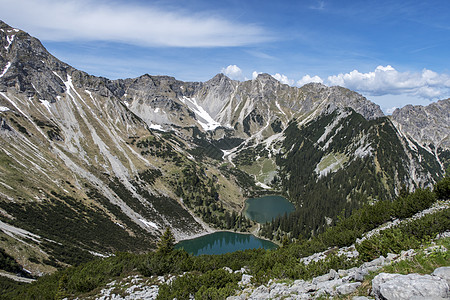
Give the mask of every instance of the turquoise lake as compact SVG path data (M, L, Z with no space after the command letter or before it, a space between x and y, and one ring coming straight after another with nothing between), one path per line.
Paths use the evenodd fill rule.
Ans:
M281 196L266 196L262 197L256 198L251 198L246 200L246 204L244 212L247 217L259 223L263 223L272 221L272 219L280 215L287 213L293 212L295 209L294 205L285 198Z
M217 232L199 237L194 239L182 241L176 244L175 248L180 249L182 248L193 255L212 254L223 254L241 250L261 248L268 249L274 249L278 247L277 245L269 241L261 239L249 234L243 234L231 232Z

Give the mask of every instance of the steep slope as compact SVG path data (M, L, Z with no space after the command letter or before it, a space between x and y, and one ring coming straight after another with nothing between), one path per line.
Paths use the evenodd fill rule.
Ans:
M150 129L144 121L130 111L114 93L114 85L107 79L90 76L61 62L49 54L39 41L24 32L0 23L1 47L0 51L2 75L0 79L0 162L0 213L2 233L1 246L20 259L21 264L34 272L47 272L52 269L47 265L72 264L86 259L93 253L105 254L120 250L149 251L163 228L170 226L178 238L199 233L205 230L184 206L173 188L186 177L180 170L189 166L197 168L191 156L183 150L188 147L174 135ZM208 170L203 176L217 176L219 182L236 194L239 188L214 170Z
M301 116L305 118L311 115L318 115L328 110L333 110L337 108L351 107L366 118L370 120L384 115L378 106L356 93L340 87L329 87L319 84L308 84L301 88L291 87L281 83L268 74L259 74L256 79L238 83L220 75L205 83L202 89L195 94L200 104L205 103L205 108L220 124L236 129L236 135L243 138L254 137L265 138L281 131L293 117ZM209 110L211 106L218 107L219 102L223 104L222 109L217 113L217 109Z
M426 159L431 164L425 164L406 146L401 136L388 118L384 117L373 120L367 120L350 108L336 110L328 114L323 114L313 120L302 125L297 121L292 122L284 132L284 138L276 155L277 174L272 183L281 187L281 191L288 196L297 206L296 211L290 215L281 217L266 228L266 235L270 237L280 229L282 237L283 232L289 232L290 237L298 238L300 234L305 237L323 230L323 226L335 222L339 214L348 215L353 210L368 202L373 202L379 199L394 199L404 184L411 190L421 187L431 186L439 176L440 165L431 156ZM264 151L259 154L260 158L264 155ZM265 151L267 157L270 152ZM421 149L418 144L416 149Z
M218 74L212 79L204 83L182 82L166 76L155 76L145 75L135 79L130 79L107 82L111 90L137 115L147 122L149 126L155 123L169 129L175 125L179 127L197 126L202 131L210 131L215 139L224 136L223 129L233 130L233 137L246 139L250 137L256 137L261 140L281 131L294 116L305 118L318 115L326 111L331 111L337 108L351 107L366 118L371 119L384 116L379 107L362 96L345 88L337 87L329 87L319 84L308 84L301 88L291 87L281 83L268 74L260 74L256 79L243 82L234 81L222 74Z
M443 169L450 167L450 98L432 103L427 106L416 106L408 105L400 109L396 109L392 114L391 118L398 129L406 135L407 139L419 144L425 148L428 152L433 154L440 162Z
M26 33L0 22L0 229L0 246L35 273L52 272L53 268L122 250L149 251L164 228L170 227L178 239L209 231L205 222L216 228L244 230L254 225L240 216L246 196L263 193L282 193L296 204L297 210L288 222L279 220L288 227L273 226L267 232L268 236L279 230L289 233L292 238L321 231L325 224L336 221L338 215L375 199L392 199L403 184L411 189L430 185L443 174L442 162L437 161L433 146L423 144L383 115L379 107L359 94L344 88L312 84L297 88L282 84L266 73L252 80L239 83L221 74L206 82L181 82L172 77L144 75L137 78L113 80L92 76L71 67L49 54L39 41ZM229 227L227 222L233 214L239 221L239 227ZM440 115L436 114L435 125L440 124Z

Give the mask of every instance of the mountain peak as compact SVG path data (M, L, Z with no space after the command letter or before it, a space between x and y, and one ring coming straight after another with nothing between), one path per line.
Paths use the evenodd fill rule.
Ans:
M207 81L207 83L214 84L222 82L229 82L233 80L231 79L224 74L222 73L220 73L214 76L214 77Z
M267 81L277 82L277 80L271 75L267 73L260 73L262 74L258 74L258 77L257 75L256 80L262 81L266 82Z
M450 149L450 99L447 99L434 102L426 106L418 105L407 105L399 109L397 109L392 113L391 118L398 125L400 125L401 129L414 139L423 145L427 144L427 145L431 144L436 148Z
M7 30L14 30L19 31L19 29L16 29L12 27L6 23L1 20L0 21L0 29Z

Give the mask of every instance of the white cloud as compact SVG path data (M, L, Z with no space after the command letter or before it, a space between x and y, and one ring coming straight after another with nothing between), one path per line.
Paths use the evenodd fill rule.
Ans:
M253 71L252 75L252 79L254 80L259 76L257 75L262 74L262 72Z
M293 85L295 81L291 79L290 79L285 75L277 73L274 75L271 76L273 77L277 80L284 84L291 85L291 86Z
M113 41L144 46L195 47L215 47L247 45L272 40L266 30L257 25L240 23L217 16L210 12L195 13L173 8L169 9L160 7L141 4L114 1L70 0L63 1L53 0L20 0L1 0L2 16L4 21L31 33L43 40L58 41L71 41L75 40L90 41Z
M310 75L306 75L301 78L303 79L298 80L296 84L296 85L300 87L308 83L314 82L317 83L323 83L323 81L320 77L316 75L312 77Z
M388 66L379 66L372 72L364 73L354 70L349 73L329 76L327 81L332 85L340 85L359 92L374 96L406 94L421 97L427 99L434 99L450 96L450 76L446 74L439 74L430 70L425 69L421 72L400 72L388 64Z
M230 78L236 80L240 80L243 78L242 74L242 70L236 65L230 65L227 67L222 69L221 72Z

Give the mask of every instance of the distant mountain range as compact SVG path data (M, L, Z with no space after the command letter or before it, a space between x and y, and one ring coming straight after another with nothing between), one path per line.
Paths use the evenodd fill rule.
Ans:
M314 82L298 88L282 84L266 73L253 80L238 82L220 74L206 82L181 82L172 77L144 75L133 79L113 80L89 75L62 62L50 54L36 38L0 22L0 246L34 274L48 273L59 267L83 261L95 255L103 255L122 250L142 252L153 248L157 239L166 227L170 227L178 240L216 228L246 230L255 225L240 215L246 196L262 194L283 194L296 205L296 210L285 224L266 234L274 239L308 237L364 203L392 199L403 188L428 187L442 177L450 162L450 98L425 106L407 106L397 110L390 116L385 116L377 105L355 92L338 86L328 87ZM239 219L231 228L229 217Z

